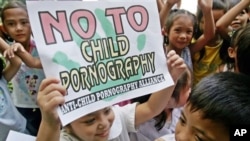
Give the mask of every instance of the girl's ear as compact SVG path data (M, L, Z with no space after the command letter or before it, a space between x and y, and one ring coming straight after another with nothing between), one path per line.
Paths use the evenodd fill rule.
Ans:
M231 47L229 47L228 50L228 54L230 58L235 58L236 57L236 53L235 48Z
M3 25L0 25L0 29L3 34L7 34L5 29Z
M165 25L162 29L162 35L167 36L168 36L168 31Z

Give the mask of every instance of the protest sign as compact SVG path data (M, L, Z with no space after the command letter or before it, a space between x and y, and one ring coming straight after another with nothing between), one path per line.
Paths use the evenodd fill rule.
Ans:
M66 102L58 108L59 115L63 125L65 125L78 118L89 113L125 100L151 93L174 84L166 66L166 60L163 49L161 31L157 6L155 0L146 0L122 1L118 1L41 1L26 1L27 6L34 38L45 73L46 77L55 77L61 80L61 82L67 89Z

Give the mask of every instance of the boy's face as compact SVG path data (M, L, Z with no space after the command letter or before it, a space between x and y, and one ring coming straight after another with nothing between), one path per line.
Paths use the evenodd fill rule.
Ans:
M183 110L180 118L176 126L175 136L176 140L177 141L229 141L229 133L228 129L220 123L214 121L209 119L203 119L202 116L203 112L200 110L193 112L190 111L190 104L186 104Z
M114 120L114 114L112 109L110 108L112 107L107 107L105 108L89 114L78 119L70 124L69 129L71 133L81 140L88 141L107 141L109 136L110 130L111 127Z

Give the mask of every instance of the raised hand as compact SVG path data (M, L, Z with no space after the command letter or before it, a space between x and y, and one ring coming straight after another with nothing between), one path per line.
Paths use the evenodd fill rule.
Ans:
M173 6L173 5L178 3L182 1L180 0L167 0L166 3L167 3Z
M25 52L25 50L23 46L19 43L15 43L13 44L4 51L3 56L6 57L11 58L15 57L15 52L21 51L19 52Z
M47 78L42 81L38 92L37 101L42 113L42 117L43 121L44 121L51 125L56 124L60 124L59 115L58 117L57 110L56 110L59 105L64 103L64 95L66 94L66 90L59 82L59 80L52 78Z
M187 66L182 58L177 54L176 53L174 50L170 50L167 54L167 58L168 68L174 82L178 82L177 81L181 75L185 70L186 68L187 70Z
M198 0L198 5L201 10L211 10L213 5L213 0Z

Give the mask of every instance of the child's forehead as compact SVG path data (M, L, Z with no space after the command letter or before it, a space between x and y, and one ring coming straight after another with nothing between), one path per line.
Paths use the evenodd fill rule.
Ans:
M220 136L223 137L223 138L228 136L227 131L228 131L226 126L223 125L223 123L217 121L211 120L213 119L204 118L204 113L203 111L199 109L200 110L192 110L191 105L190 103L185 105L181 114L184 118L185 120L186 118L186 123L196 132L203 132L205 135L213 140L214 139L220 138Z
M81 117L82 118L91 116L95 116L100 114L106 111L107 110L111 109L111 106L110 106L103 108L96 111L90 113L86 115Z

